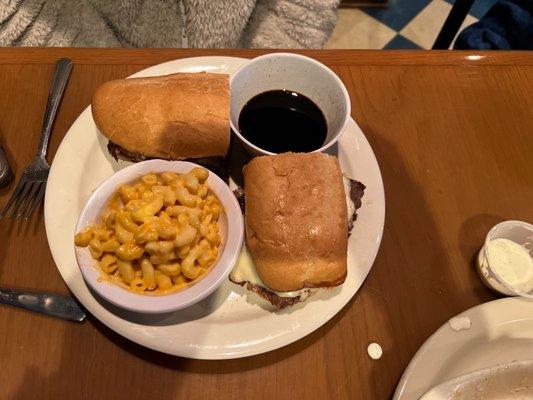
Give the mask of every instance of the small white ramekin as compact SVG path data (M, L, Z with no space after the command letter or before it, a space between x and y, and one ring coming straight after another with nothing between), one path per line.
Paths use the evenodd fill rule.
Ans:
M490 253L488 250L490 245L490 241L499 238L509 239L532 250L533 242L533 225L522 221L512 220L508 220L497 224L488 232L483 246L478 254L477 263L477 268L478 274L483 282L490 288L501 294L509 296L521 296L527 298L533 299L533 292L527 293L522 292L505 281L492 266Z
M245 138L239 130L238 121L240 113L245 104L253 97L266 91L283 89L295 91L311 99L322 111L326 119L328 129L325 144L312 152L324 152L334 145L341 137L350 119L351 107L349 95L343 83L335 73L323 64L309 57L290 53L271 53L253 59L246 63L230 77L231 106L230 110L230 125L232 130L248 152L253 155L271 155L276 154L259 147Z
M174 311L190 306L202 300L216 290L228 276L237 260L241 250L244 234L243 218L240 207L235 197L227 184L215 174L210 172L207 182L210 189L218 198L224 210L220 218L222 242L220 247L218 260L204 276L190 286L178 292L162 295L143 295L132 292L110 282L102 282L98 280L102 273L96 268L96 262L91 256L87 248L74 247L79 267L87 284L99 295L111 303L127 310L145 313L162 313ZM194 163L179 161L149 160L134 164L115 173L97 188L90 197L79 216L76 226L76 233L80 231L86 226L96 222L101 214L110 198L120 185L134 181L146 174L151 172L158 173L169 171L179 173L185 173L198 166Z

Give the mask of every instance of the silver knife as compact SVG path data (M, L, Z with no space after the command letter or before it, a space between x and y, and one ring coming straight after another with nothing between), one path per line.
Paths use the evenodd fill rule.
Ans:
M82 322L86 316L84 312L74 299L70 296L56 295L41 293L22 291L0 288L0 303L6 304L23 308L29 310L39 312L48 315L73 321Z

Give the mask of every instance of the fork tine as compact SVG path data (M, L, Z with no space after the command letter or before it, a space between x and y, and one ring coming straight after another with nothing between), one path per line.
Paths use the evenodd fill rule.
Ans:
M19 182L15 190L11 196L8 202L4 207L0 215L0 219L7 215L11 207L15 204L15 208L22 191L22 189L26 186L26 182L19 180Z
M46 186L46 182L41 182L41 185L39 191L27 213L25 214L24 219L27 220L33 213L40 203L44 195Z
M11 208L10 217L12 219L16 219L21 207L26 200L29 193L31 189L33 183L31 182L25 182L24 186L19 197L15 202L14 207Z
M34 199L37 195L39 191L41 184L41 182L32 182L30 189L26 198L19 208L19 212L17 214L15 218L17 219L23 216L28 209L32 206Z

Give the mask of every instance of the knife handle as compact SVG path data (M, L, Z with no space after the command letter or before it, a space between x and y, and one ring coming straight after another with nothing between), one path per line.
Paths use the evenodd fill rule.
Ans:
M6 304L45 314L59 318L80 322L85 319L85 313L71 296L54 295L43 293L28 292L9 289L0 288L0 303Z
M13 176L13 174L7 159L7 157L4 150L0 144L0 188L5 186L12 180Z

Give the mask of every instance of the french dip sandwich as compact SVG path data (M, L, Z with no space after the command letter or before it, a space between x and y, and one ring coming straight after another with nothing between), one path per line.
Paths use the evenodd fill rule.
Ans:
M200 73L177 73L164 76L113 80L105 83L98 88L92 100L92 114L97 127L109 140L108 149L113 157L131 161L140 161L150 158L159 158L176 160L223 156L227 153L230 141L229 110L229 76L222 74Z
M349 231L352 226L356 209L360 206L364 188L360 182L344 180L337 157L319 153L285 153L280 155L256 157L243 169L244 181L246 236L246 246L249 253L244 253L229 277L232 281L261 296L277 307L282 308L306 300L313 289L338 286L343 283L347 275L347 250Z

